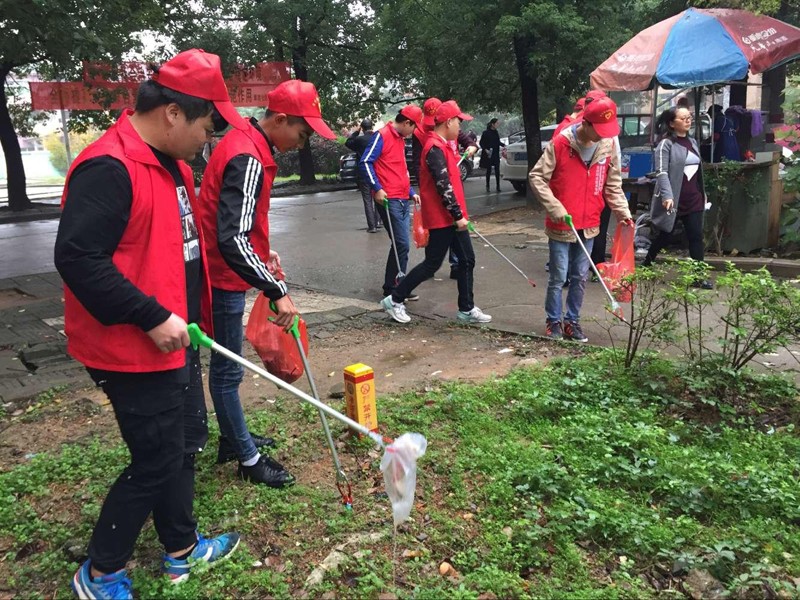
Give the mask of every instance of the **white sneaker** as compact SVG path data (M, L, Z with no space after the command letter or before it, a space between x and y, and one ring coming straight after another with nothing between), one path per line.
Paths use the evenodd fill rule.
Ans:
M457 320L463 323L487 323L491 322L492 318L491 316L482 312L481 309L476 306L468 312L457 311Z
M393 319L399 323L409 323L411 319L406 312L404 304L400 303L394 303L391 296L386 296L380 303L382 307Z

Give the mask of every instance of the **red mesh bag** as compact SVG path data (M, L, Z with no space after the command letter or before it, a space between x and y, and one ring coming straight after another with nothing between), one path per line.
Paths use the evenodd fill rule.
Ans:
M292 333L285 332L268 319L276 317L276 313L270 308L270 299L260 293L255 302L246 326L246 337L253 346L261 359L267 371L286 382L291 383L300 378L304 372L302 360ZM308 342L306 325L300 318L297 325L304 351L308 357Z
M634 284L624 281L625 277L635 272L635 254L634 243L635 227L620 224L617 226L613 242L610 262L601 263L596 266L602 276L605 283L618 302L631 302L635 288Z
M423 248L428 245L429 237L429 231L423 226L421 211L415 207L413 215L413 237L416 248Z

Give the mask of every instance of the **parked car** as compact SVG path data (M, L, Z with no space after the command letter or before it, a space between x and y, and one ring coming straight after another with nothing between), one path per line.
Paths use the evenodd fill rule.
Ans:
M501 148L500 173L502 178L510 183L519 194L525 194L528 183L528 159L525 132L521 131L510 135L506 146ZM553 124L540 128L541 147L543 151L550 142L557 125Z
M339 160L339 168L338 179L344 183L351 183L355 185L357 181L357 169L358 171L357 157L356 153L347 153L349 154L342 155Z

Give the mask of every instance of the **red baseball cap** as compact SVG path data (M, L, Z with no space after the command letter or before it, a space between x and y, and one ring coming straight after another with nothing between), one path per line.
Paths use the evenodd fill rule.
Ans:
M421 127L423 119L423 112L421 108L415 105L407 105L400 110L399 113L404 116L411 120L415 124L417 128Z
M283 113L287 115L302 117L315 132L326 139L335 139L335 135L321 117L321 103L315 86L309 82L294 79L282 82L274 89L267 94L267 108L274 113Z
M578 113L576 112L580 112L584 109L585 101L585 97L580 97L582 98L577 99L573 107L573 112Z
M153 74L152 79L165 87L181 93L211 101L220 114L232 127L242 130L246 130L248 126L247 122L238 114L230 100L230 96L223 78L219 56L211 53L207 53L200 49L191 49L180 53L167 62L163 63L157 72Z
M604 97L594 100L586 105L583 114L583 120L591 123L596 132L603 138L611 138L618 135L620 131L620 127L617 118L617 106L609 97Z
M424 102L423 107L423 111L424 115L423 122L426 127L432 128L434 125L434 116L437 110L442 103L442 101L435 97L431 97Z
M604 91L600 90L591 90L586 94L585 99L597 100L608 96Z
M450 100L442 103L436 110L434 118L436 124L439 124L451 118L457 117L463 120L471 120L474 118L470 115L462 112L457 104L454 100Z

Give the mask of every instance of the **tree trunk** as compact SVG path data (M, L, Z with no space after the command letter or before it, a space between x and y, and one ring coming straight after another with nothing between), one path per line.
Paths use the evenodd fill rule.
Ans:
M2 90L0 90L0 140L5 158L7 177L9 206L12 211L19 211L31 208L31 202L26 193L26 178L18 139L10 117L5 90L5 84L6 78L10 72L10 67L2 66L0 70L0 83L2 83Z
M538 107L538 91L535 66L530 59L535 44L532 36L520 34L514 37L514 54L521 85L523 122L526 135L526 147L528 159L528 170L532 169L542 154L541 148L540 121ZM533 204L535 200L531 193L530 186L526 186L528 204Z
M292 51L292 60L296 78L303 81L308 81L307 54L308 49L306 33L303 25L302 18L298 18L296 32L297 38ZM315 182L315 173L312 153L309 141L299 152L300 178L299 185L313 185Z

